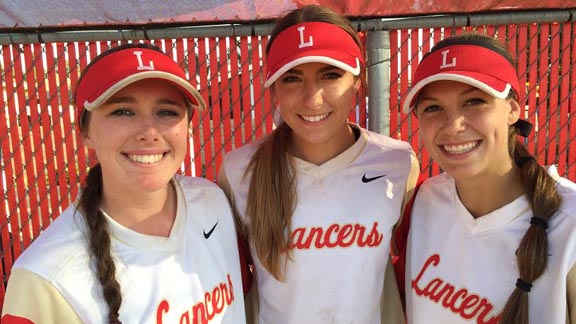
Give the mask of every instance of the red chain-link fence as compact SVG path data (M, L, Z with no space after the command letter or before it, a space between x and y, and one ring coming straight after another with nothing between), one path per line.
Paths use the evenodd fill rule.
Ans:
M521 94L526 104L525 118L534 125L534 130L526 141L527 146L543 165L557 165L560 174L576 182L576 32L574 23L544 23L536 24L485 26L471 28L438 28L391 31L391 84L391 116L390 120L391 136L409 141L419 153L424 177L440 173L438 165L433 163L418 138L416 118L401 113L400 103L409 86L412 72L424 53L430 50L435 43L447 36L469 32L481 33L496 37L505 43L515 56L521 84L525 84L525 92Z
M120 42L89 42L24 44L3 45L0 49L1 90L0 103L0 172L4 202L0 204L1 263L0 308L3 302L4 290L13 262L40 232L76 198L80 183L95 158L83 148L77 129L77 120L72 102L74 87L80 72L96 54ZM150 41L161 47L188 71L190 81L198 86L210 109L193 117L189 153L182 168L182 173L215 179L224 153L269 133L273 128L268 92L263 89L263 53L268 38L264 36L163 39ZM574 22L476 27L476 31L493 35L507 42L517 57L519 74L526 85L526 118L535 125L536 130L527 140L528 146L542 164L557 164L560 174L576 182L576 51ZM419 153L424 177L440 172L420 144L417 133L417 120L400 112L400 103L409 85L413 70L423 53L444 36L458 34L472 28L434 28L390 31L391 46L390 77L390 133L392 137L408 140ZM349 118L363 127L367 126L366 97L364 88L358 98L358 107Z

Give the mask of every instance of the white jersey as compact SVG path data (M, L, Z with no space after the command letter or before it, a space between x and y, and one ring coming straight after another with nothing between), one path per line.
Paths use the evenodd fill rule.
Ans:
M467 210L459 199L453 178L444 173L425 181L417 193L413 208L409 238L406 272L407 317L409 323L497 323L506 302L515 287L518 273L515 251L530 225L530 220L533 215L525 195L486 215L475 219ZM576 323L576 194L576 184L559 177L557 188L563 199L562 207L550 220L547 232L549 256L546 269L542 276L535 281L531 290L528 294L530 323L562 324L567 323Z
M297 205L293 215L291 232L293 259L287 262L284 281L277 281L259 262L252 241L250 245L256 269L259 299L259 324L280 323L339 323L380 324L380 302L390 246L392 228L399 219L408 176L412 166L413 152L409 144L361 129L356 143L341 154L319 166L294 158L297 188ZM250 177L244 177L245 170L257 147L253 144L238 149L228 154L224 159L223 170L231 191L231 198L242 221L248 223L245 213Z
M236 236L232 213L226 197L219 187L205 179L178 176L172 181L177 193L177 214L169 237L160 237L141 234L123 226L106 215L112 238L112 253L122 294L120 318L123 324L134 323L245 323L243 293ZM91 268L83 217L72 205L52 223L45 232L27 248L14 265L5 300L3 323L10 323L18 318L27 319L33 323L107 323L108 308L102 297L101 287Z

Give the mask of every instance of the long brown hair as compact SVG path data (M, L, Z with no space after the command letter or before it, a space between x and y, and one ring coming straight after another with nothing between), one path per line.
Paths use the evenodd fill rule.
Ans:
M247 200L248 234L254 244L257 255L262 264L276 279L282 280L284 272L281 263L291 256L289 247L292 215L297 200L296 193L296 176L293 168L292 161L286 153L291 130L286 123L283 123L262 141L250 162L246 171L245 176L252 172ZM277 21L273 30L265 52L268 54L271 46L278 34L290 26L305 22L325 22L339 26L352 36L360 48L362 48L361 42L357 33L347 19L324 7L311 5L292 11Z
M110 324L120 324L119 315L119 311L122 301L121 287L115 275L116 267L111 254L111 241L109 228L106 220L100 209L102 201L103 190L102 173L101 167L98 162L88 173L79 198L77 207L86 222L88 231L88 242L89 252L96 269L96 276L102 288L102 294L108 307L108 320ZM162 52L157 46L137 43L139 44L127 44L112 48L104 52L94 59L86 68L83 72L78 82L80 84L87 70L96 62L103 57L120 50L128 48L145 48L152 49ZM89 129L90 115L89 111L83 110L80 118L79 128L84 137Z
M533 215L530 226L524 235L516 252L519 275L517 286L508 299L501 314L500 324L529 324L529 305L528 300L531 284L540 277L546 268L548 255L547 224L550 218L559 210L562 200L556 188L556 182L536 160L529 152L524 144L518 140L519 128L518 123L510 127L508 141L508 149L510 156L520 171L522 179L522 185L528 199ZM450 37L438 43L430 52L433 52L445 47L458 44L464 44L484 46L502 55L515 67L515 63L513 57L503 44L494 39L487 36L476 34L462 34L464 35ZM518 100L512 90L507 100Z

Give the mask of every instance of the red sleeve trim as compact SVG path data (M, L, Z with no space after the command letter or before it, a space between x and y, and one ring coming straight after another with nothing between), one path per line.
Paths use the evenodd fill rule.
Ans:
M252 271L253 267L253 263L249 246L246 241L240 233L237 233L240 264L242 278L243 288L243 292L245 296L250 289L253 282L253 275Z
M4 324L35 324L35 323L25 318L11 315L9 314L5 314L1 319L1 323Z
M416 195L423 181L421 177L419 177L412 196L406 204L401 222L397 228L393 239L398 253L397 255L392 254L392 260L399 291L403 306L405 309L405 272L407 243L411 219L411 212Z

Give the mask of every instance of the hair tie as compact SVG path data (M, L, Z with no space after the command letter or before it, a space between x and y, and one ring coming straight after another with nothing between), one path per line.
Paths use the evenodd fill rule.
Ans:
M525 281L520 278L518 278L516 283L516 287L522 290L527 293L531 291L532 285L531 283Z
M531 226L532 225L535 225L543 227L545 229L549 228L548 227L548 222L546 219L539 217L532 217L530 221Z
M528 137L532 130L533 126L530 122L527 121L522 119L518 119L512 126L517 130L518 134L524 137Z
M528 162L533 161L535 161L535 158L533 156L529 155L527 155L520 157L516 162L516 164L520 167L521 167Z

